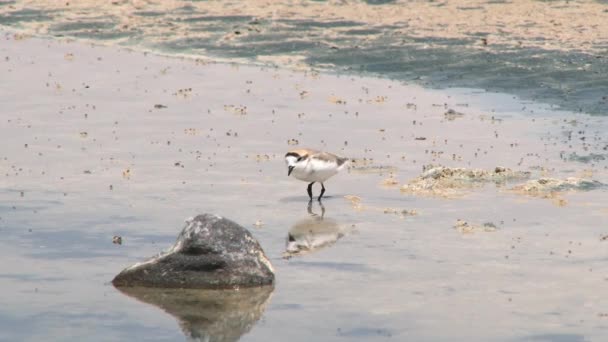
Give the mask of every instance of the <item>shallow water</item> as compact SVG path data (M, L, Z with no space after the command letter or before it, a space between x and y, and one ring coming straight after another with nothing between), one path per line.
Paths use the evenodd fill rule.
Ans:
M0 258L0 340L176 340L193 334L173 307L158 308L121 294L109 284L122 268L171 246L187 217L206 212L221 214L249 228L260 241L278 273L276 287L263 304L226 312L251 318L251 325L243 329L243 341L288 340L296 341L360 339L365 340L603 340L607 335L605 243L608 192L605 188L562 194L562 200L528 197L507 191L510 184L492 184L467 191L458 199L406 196L397 187L381 185L391 169L400 185L419 175L425 163L492 169L498 165L554 177L585 176L608 184L607 159L577 159L568 156L606 155L606 122L601 118L563 112L505 95L462 89L435 91L391 81L172 59L103 47L35 39L16 40L8 33L1 44L0 99L4 105L0 129L5 146L0 157ZM305 221L314 226L323 209L315 202L309 211L305 184L287 177L283 157L290 139L357 159L371 159L367 168L351 169L328 182L322 224L339 225L340 237L322 248L285 259L288 235ZM458 218L477 224L492 222L498 230L463 235L453 228ZM201 328L218 340L233 340L234 328L228 332L218 329ZM444 115L451 107L465 116L449 121ZM404 217L393 212L416 210L418 215ZM122 235L123 245L112 244L113 235ZM343 196L360 196L359 206ZM198 314L208 318L204 307Z

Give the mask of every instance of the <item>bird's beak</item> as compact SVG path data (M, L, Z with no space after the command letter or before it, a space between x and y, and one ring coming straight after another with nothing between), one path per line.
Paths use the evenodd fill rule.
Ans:
M289 166L288 169L288 175L289 177L292 172L294 168L294 166Z

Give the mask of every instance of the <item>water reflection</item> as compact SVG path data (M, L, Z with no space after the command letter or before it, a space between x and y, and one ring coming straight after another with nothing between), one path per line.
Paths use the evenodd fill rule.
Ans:
M187 338L196 341L215 341L220 342L237 341L252 328L261 317L265 309L268 300L273 290L271 286L254 288L247 288L236 290L163 289L159 288L127 287L116 288L121 292L142 302L157 306L177 319L180 327Z
M332 245L346 234L344 230L334 219L325 217L326 211L325 206L320 202L314 202L318 204L320 210L320 214L313 211L313 200L307 206L308 217L297 221L288 232L284 257L287 258L327 247Z

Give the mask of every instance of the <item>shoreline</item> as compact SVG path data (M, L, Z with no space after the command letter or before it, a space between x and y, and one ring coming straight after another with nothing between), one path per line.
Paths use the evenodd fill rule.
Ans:
M59 37L48 34L32 34L25 31L10 27L0 27L0 35L6 37L12 34L14 40L38 39L48 41L53 41L64 44L72 44L83 45L100 48L113 49L124 52L141 54L145 56L150 55L175 60L189 61L199 65L214 64L234 67L239 66L251 68L258 68L268 71L285 71L304 74L305 76L326 75L337 77L347 77L361 79L372 79L390 82L431 92L443 93L449 96L458 96L471 100L482 97L481 94L495 98L500 101L507 104L506 109L499 109L499 113L507 111L513 114L522 114L522 117L537 112L552 112L551 116L557 118L571 116L580 116L602 120L608 120L606 116L566 109L556 104L530 99L522 98L516 94L479 88L459 87L444 87L426 86L422 84L371 72L360 72L345 70L334 70L323 68L316 68L312 65L306 64L300 64L296 66L289 64L278 64L271 61L260 61L244 58L238 58L179 53L170 53L139 46L133 46L117 45L96 40L71 37ZM482 110L491 111L497 109L488 104L482 104ZM523 107L515 108L521 104Z
M571 111L582 111L595 115L605 116L608 110L605 90L608 86L602 75L608 73L608 64L602 56L608 46L605 38L599 34L608 21L608 11L603 3L584 2L564 6L559 3L493 2L405 3L400 1L375 4L360 2L301 2L288 5L261 0L246 4L204 3L183 4L179 2L153 4L140 2L115 2L104 4L84 0L67 5L23 0L17 3L0 6L0 21L5 20L7 26L20 28L30 33L108 42L112 45L139 46L136 50L165 54L190 54L228 61L238 59L246 64L271 63L292 68L321 69L328 72L361 74L412 82L431 88L469 87L516 94L520 97L554 104ZM427 67L425 62L430 55L440 68ZM91 14L98 12L109 14L105 19ZM367 16L356 16L364 10Z

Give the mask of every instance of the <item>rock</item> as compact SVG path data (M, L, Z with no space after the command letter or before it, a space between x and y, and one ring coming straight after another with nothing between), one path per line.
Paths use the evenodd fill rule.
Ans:
M237 341L253 327L263 314L268 300L273 290L272 285L252 288L245 288L237 290L168 289L137 287L126 287L118 288L122 293L138 300L158 307L176 318L184 334L189 341Z
M113 284L118 287L125 286L134 286L172 288L223 289L269 285L274 283L274 270L259 244L249 231L232 221L212 214L205 214L186 221L186 226L179 235L175 244L167 251L145 261L134 265L125 269L113 279Z
M421 175L402 186L401 191L407 193L418 195L430 195L446 197L452 197L460 195L459 191L489 182L493 182L499 184L509 181L529 178L530 174L529 172L514 171L510 169L502 167L497 167L492 170L457 168L430 165L424 167Z

